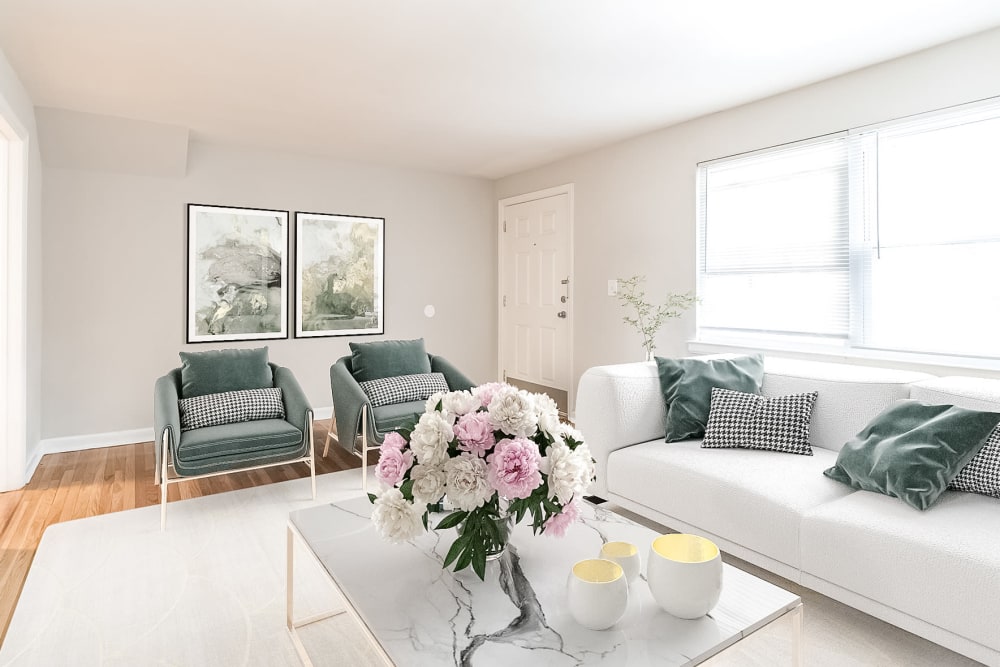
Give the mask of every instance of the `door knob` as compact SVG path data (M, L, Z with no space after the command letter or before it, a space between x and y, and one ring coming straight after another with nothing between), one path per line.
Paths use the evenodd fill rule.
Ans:
M556 314L560 318L566 318L567 316L567 312L565 311L560 311Z

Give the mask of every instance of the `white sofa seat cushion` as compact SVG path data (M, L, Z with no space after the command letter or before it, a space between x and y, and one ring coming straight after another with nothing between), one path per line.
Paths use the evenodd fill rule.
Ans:
M801 533L802 571L996 650L1000 645L1000 514L1000 500L961 492L945 492L933 507L921 512L887 496L861 491L814 509L804 518Z
M799 565L799 526L804 513L817 505L852 493L851 489L822 475L822 471L835 463L837 453L827 450L814 450L814 456L802 456L768 451L733 449L702 449L698 440L669 443L656 440L613 452L609 457L607 483L609 491L708 532L720 535L751 550L795 568Z
M925 373L851 365L766 357L765 362L765 374L761 392L765 396L772 397L818 391L818 396L813 407L810 429L810 442L815 451L817 447L838 451L873 418L896 400L910 397L910 383L926 380L934 377Z

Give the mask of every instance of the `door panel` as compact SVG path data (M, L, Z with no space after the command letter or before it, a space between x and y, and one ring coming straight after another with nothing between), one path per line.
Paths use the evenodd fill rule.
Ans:
M505 206L503 210L504 220L501 281L504 300L501 317L501 363L508 376L560 390L567 390L569 386L569 337L571 332L572 312L571 304L562 297L569 297L569 195L565 193Z

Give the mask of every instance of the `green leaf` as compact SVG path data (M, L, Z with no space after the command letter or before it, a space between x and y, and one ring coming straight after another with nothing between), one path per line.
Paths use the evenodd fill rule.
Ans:
M413 502L413 496L412 489L414 483L412 479L406 479L400 486L400 490L404 498L409 501Z
M445 529L457 526L469 516L469 512L463 511L456 511L446 517L439 522L435 529L438 530Z
M464 548L468 541L467 535L462 535L457 538L450 548L446 556L443 566L446 567L450 565L457 558Z
M456 562L454 570L457 572L467 567L472 561L478 546L473 542L468 545L464 549Z
M485 577L486 557L485 550L480 549L476 549L473 554L472 565L474 571L482 581Z
M368 493L368 498L371 503L374 504L377 498L376 494Z
M425 531L428 530L428 512L425 511L422 516L422 523L425 530Z
M489 538L494 545L498 545L502 543L502 537L496 520L488 520L483 522L484 525Z

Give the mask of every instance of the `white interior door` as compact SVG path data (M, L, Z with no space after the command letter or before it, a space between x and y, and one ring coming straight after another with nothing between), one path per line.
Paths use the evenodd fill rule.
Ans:
M562 192L534 198L529 195L502 202L501 285L501 365L504 376L568 392L571 388L571 340L573 313L571 294L571 192L564 188Z

